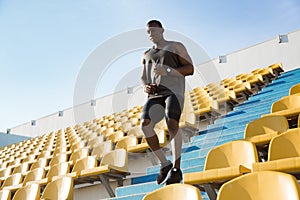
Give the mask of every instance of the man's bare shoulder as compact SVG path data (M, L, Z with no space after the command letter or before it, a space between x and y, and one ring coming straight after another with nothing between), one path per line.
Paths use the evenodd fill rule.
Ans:
M168 45L172 50L176 51L180 51L181 49L185 49L185 47L181 42L175 41L168 41Z

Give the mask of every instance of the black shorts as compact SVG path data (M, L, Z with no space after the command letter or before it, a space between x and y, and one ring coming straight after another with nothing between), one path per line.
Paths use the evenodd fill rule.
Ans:
M184 98L181 96L173 94L170 95L161 97L153 98L149 98L146 102L143 108L141 116L141 119L149 119L155 124L162 120L164 116L167 119L171 118L179 122L183 107Z

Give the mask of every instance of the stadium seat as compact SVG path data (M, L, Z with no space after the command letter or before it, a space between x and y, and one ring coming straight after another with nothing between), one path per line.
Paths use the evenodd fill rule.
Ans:
M0 190L1 188L4 189L10 189L8 188L13 187L21 183L22 179L22 174L20 173L16 173L18 174L14 174L6 178L1 187L0 186Z
M23 181L22 184L24 186L31 183L32 182L37 181L37 182L45 177L45 172L44 168L37 168L33 170L29 172L28 172Z
M11 200L11 194L10 190L6 189L2 189L1 191L0 189L0 199L3 200Z
M232 141L216 147L209 151L205 163L204 170L200 172L193 172L184 174L184 183L200 186L202 190L206 191L211 199L216 199L216 194L215 189L216 189L225 182L229 180L247 173L251 172L252 163L258 162L258 157L255 145L248 141L236 140L238 141Z
M103 142L95 146L94 147L92 151L91 156L93 156L96 160L100 161L105 154L111 151L112 151L113 147L112 142L110 141L106 141L104 142Z
M122 148L126 150L127 151L129 147L133 147L137 145L138 144L138 140L136 136L126 136L124 137L117 142L115 148L118 149Z
M80 139L75 139L78 141L74 143L71 143L71 145L70 149L73 153L74 152L79 149L81 149L85 147L85 145L84 141L83 141Z
M295 120L297 119L300 112L300 94L293 94L295 95L286 96L277 101L272 104L271 110L271 114L264 115L264 116L273 115L280 115L284 116L289 120L289 124L290 128L294 128L296 123Z
M279 136L275 137L271 140L269 148L268 160L267 162L253 163L253 171L262 171L271 170L285 172L293 174L298 175L300 174L300 144L299 146L300 140L300 128L294 128L296 129L291 129L286 132L279 135Z
M1 170L0 171L0 180L4 181L5 179L11 175L11 173L12 169L10 168L5 168Z
M107 140L111 140L113 142L111 143L116 143L125 136L124 132L119 130L117 131L116 131L111 134L107 136Z
M30 168L31 171L37 168L43 168L47 167L48 163L48 159L44 158L41 158L39 159L32 164Z
M46 200L53 199L57 200L61 199L66 200L73 200L73 181L71 177L62 177L60 178L49 183L48 183L43 192L41 198L41 200Z
M104 141L104 136L102 135L98 136L98 134L96 137L92 138L88 141L87 145L89 149L92 149L99 144L103 143Z
M283 68L281 63L277 63L273 64L267 67L270 69L271 69L272 72L275 76L276 79L280 74L284 72Z
M273 115L275 116L268 116L260 118L257 119L247 124L246 128L245 129L244 138L249 141L257 145L260 145L269 143L271 139L279 134L284 132L288 130L289 129L289 125L286 118L282 116L278 115Z
M295 85L290 88L289 93L291 95L297 94L300 93L300 83L299 83Z
M275 77L274 73L273 75L273 70L270 68L259 68L252 71L253 74L260 74L263 78L264 82L267 84L271 83L272 81Z
M103 157L98 167L92 167L96 162L95 158L91 156L88 157L90 165L92 166L88 167L85 167L85 169L81 170L82 168L75 170L78 172L75 174L73 173L69 174L75 178L75 182L81 183L82 182L86 182L85 179L87 179L89 183L92 180L100 180L104 185L108 193L111 197L114 197L115 195L110 185L109 180L110 179L117 180L118 186L122 186L124 177L128 175L128 153L123 149L116 149L116 150L106 153ZM77 163L76 163L74 167L75 168Z
M143 199L144 200L164 200L168 199L177 200L202 200L202 198L199 189L193 186L185 184L173 184L158 189L145 195Z
M207 120L209 124L212 124L217 117L221 115L220 114L218 111L218 105L215 104L211 101L205 101L201 103L196 105L196 107L194 107L194 109L193 113L198 117L200 121L205 119L206 120Z
M300 189L296 179L291 175L279 172L269 171L265 171L263 172L259 172L247 174L234 179L224 184L220 189L218 195L217 200L279 200L300 200Z
M64 153L63 154L59 154L55 156L51 159L49 164L49 168L56 164L63 162L67 162L68 160L68 155Z
M55 180L60 177L68 174L69 172L70 174L70 166L68 162L63 162L52 166L49 170L45 178L38 182L41 185L47 184L47 183L52 181Z
M88 149L84 147L84 148L77 149L77 150L72 153L69 159L69 162L72 166L73 165L77 162L76 161L86 157L90 154L89 153Z
M29 163L27 162L25 162L19 165L14 168L12 174L21 173L23 175L25 175L28 171L29 167Z

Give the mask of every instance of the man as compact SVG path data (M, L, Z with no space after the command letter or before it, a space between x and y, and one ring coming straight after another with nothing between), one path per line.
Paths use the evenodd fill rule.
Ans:
M163 36L164 29L161 23L156 20L152 20L147 23L147 33L154 46L145 52L142 59L143 67L141 80L144 87L144 91L148 94L148 98L143 108L141 119L141 126L148 144L161 163L160 172L157 178L157 183L160 184L166 182L166 184L180 183L182 180L182 173L180 169L181 152L182 144L182 138L181 131L179 131L179 122L184 103L185 77L194 73L194 68L190 57L184 45L178 42L165 40ZM164 116L165 118L169 134L172 140L172 149L174 165L166 157L160 147L158 138L154 130L155 124L162 120Z

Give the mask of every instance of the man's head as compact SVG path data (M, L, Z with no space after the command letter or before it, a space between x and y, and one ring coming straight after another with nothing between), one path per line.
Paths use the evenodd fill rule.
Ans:
M150 40L154 43L156 43L163 39L163 34L164 30L162 25L160 21L156 20L150 20L147 24L147 33L149 37Z

